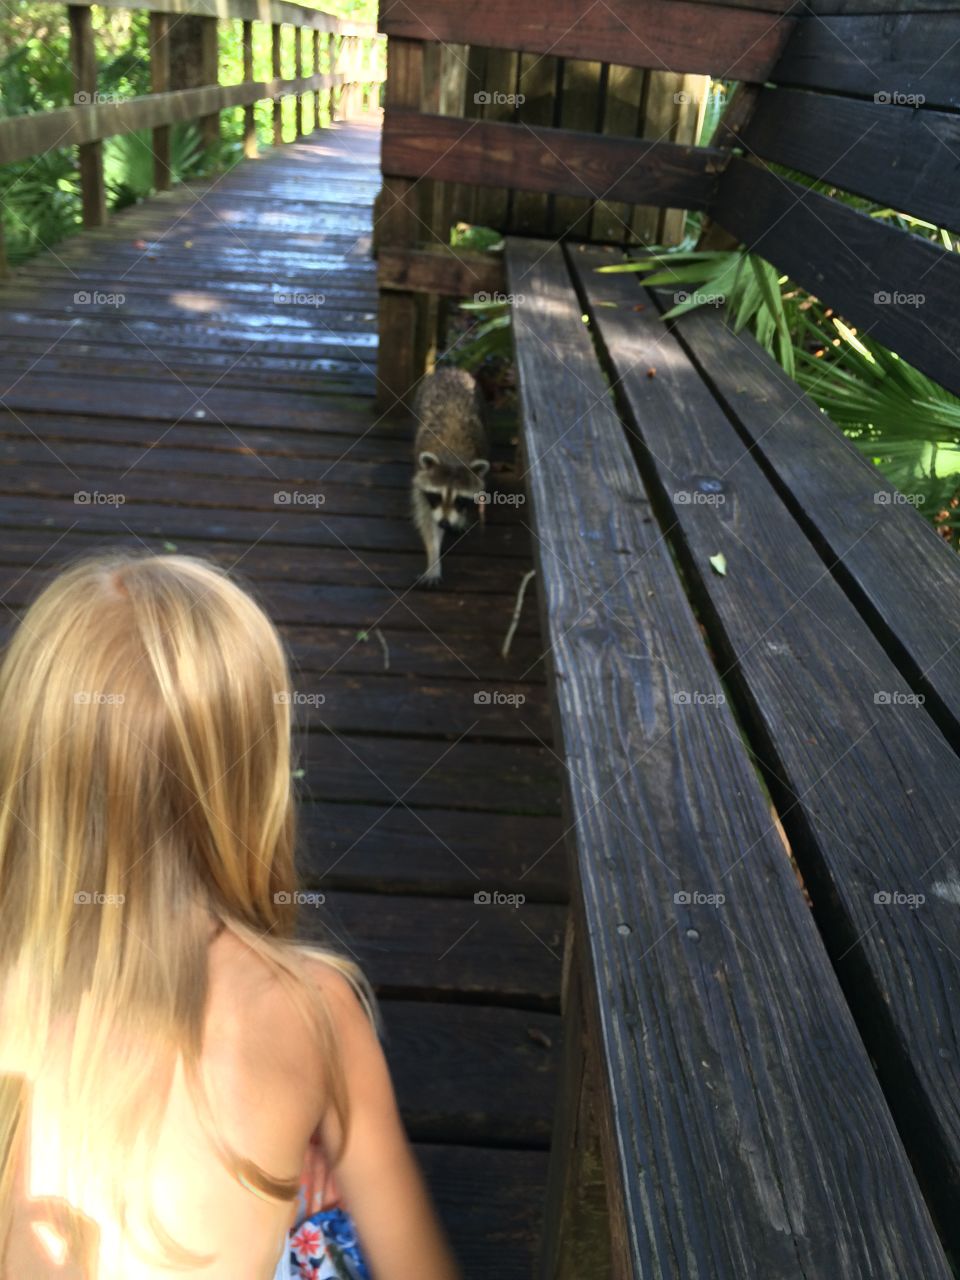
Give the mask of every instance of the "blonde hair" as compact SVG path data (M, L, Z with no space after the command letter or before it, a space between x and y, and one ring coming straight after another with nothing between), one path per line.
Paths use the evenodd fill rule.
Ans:
M132 1239L135 1211L178 1061L217 1155L238 1181L271 1198L293 1200L298 1184L272 1175L229 1145L217 1132L199 1070L208 990L208 950L212 919L220 922L268 964L316 1031L323 1056L325 1092L345 1140L347 1119L343 1071L325 1003L302 962L305 952L318 957L347 977L376 1026L375 1000L358 967L331 950L295 943L295 812L292 777L289 669L280 636L252 595L215 565L184 555L140 555L123 550L83 558L61 572L31 605L9 643L0 671L0 1059L21 1064L24 1084L52 1063L63 1066L62 1114L55 1120L68 1202L77 1204L91 1185ZM10 1227L16 1151L23 1147L24 1095L7 1084L0 1099L0 1249L2 1262ZM182 1267L211 1260L179 1246L149 1206L140 1209L150 1245ZM67 1223L72 1244L85 1248Z

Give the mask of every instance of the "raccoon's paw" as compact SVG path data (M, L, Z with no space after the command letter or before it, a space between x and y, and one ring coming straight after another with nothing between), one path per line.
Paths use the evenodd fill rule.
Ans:
M426 570L416 579L416 585L422 588L429 588L436 589L441 585L442 581L441 572L439 568L435 570Z

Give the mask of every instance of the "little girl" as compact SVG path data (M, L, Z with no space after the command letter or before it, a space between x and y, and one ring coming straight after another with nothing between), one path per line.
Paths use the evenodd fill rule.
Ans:
M0 1275L5 1280L158 1280L175 1276L224 1280L460 1280L406 1138L380 1044L374 998L359 968L332 950L297 944L289 670L279 635L253 598L216 567L195 558L119 553L89 557L61 573L32 604L10 640L0 672Z

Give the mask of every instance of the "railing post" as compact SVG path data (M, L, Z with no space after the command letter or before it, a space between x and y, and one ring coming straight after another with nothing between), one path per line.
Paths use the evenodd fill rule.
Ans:
M204 17L200 19L201 25L201 84L217 85L219 79L218 19L214 17ZM220 139L220 118L218 112L201 119L199 123L204 145L208 147L216 146Z
M379 293L379 331L377 408L389 412L409 406L410 393L424 370L417 356L422 349L423 320L420 300L414 292L381 289ZM418 194L415 182L408 178L384 176L376 237L380 248L413 247L418 239ZM424 45L416 40L391 38L388 43L388 73L386 85L386 108L409 108L420 111L423 88Z
M585 1021L583 982L575 949L574 926L568 921L564 958L563 1005L563 1043L548 1171L547 1197L536 1280L578 1280L583 1276L615 1277L600 1135L600 1064Z
M282 25L275 22L272 26L272 75L275 80L279 80L282 74L281 65L281 41ZM276 147L282 144L282 93L278 93L274 98L273 107L273 142Z
M328 96L328 111L331 124L336 118L336 87L333 82L333 77L336 73L337 55L336 34L332 32L327 35L327 56L329 72L331 79Z
M179 14L169 23L168 34L170 69L170 88L176 90L219 84L218 57L218 20L214 17ZM219 140L219 111L198 120L204 147L214 147Z
M258 151L254 104L249 103L244 106L244 135L243 150L245 158L256 158ZM243 20L242 27L243 78L245 83L253 82L253 20Z
M71 5L68 9L70 27L75 103L79 105L94 103L97 91L97 68L91 8ZM84 227L102 226L106 220L106 198L103 169L103 150L101 140L78 146L83 218Z
M313 61L313 71L315 76L320 73L321 54L320 31L315 28L312 33ZM314 90L313 96L314 114L314 128L319 130L321 123L321 91L319 87Z
M301 27L296 27L294 31L295 47L295 75L298 80L302 79L304 62L303 55L303 37L306 31ZM304 94L297 92L295 106L295 132L298 139L304 136Z
M170 90L170 61L169 14L151 12L149 24L150 48L151 90L155 95ZM169 124L153 128L152 135L154 186L159 191L169 190L171 185L171 133Z

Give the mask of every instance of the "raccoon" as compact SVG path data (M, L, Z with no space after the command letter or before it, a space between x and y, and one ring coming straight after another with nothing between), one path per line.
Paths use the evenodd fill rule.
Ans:
M427 565L419 581L426 585L437 585L441 579L440 552L445 532L461 533L483 509L484 481L490 468L488 440L482 418L482 402L474 379L467 371L446 366L425 377L418 386L413 408L418 421L415 444L412 496L413 520L425 546Z

